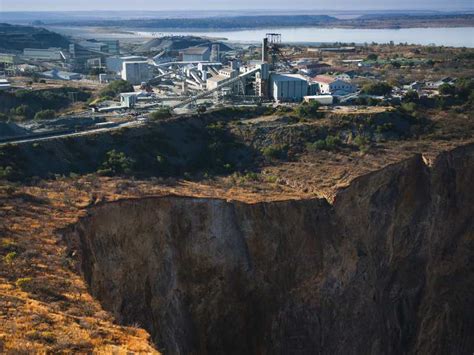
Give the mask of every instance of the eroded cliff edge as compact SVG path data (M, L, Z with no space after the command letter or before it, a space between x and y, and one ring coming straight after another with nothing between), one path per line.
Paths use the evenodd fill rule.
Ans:
M235 201L173 196L125 200L98 205L65 235L72 248L77 249L81 268L94 296L124 324L136 324L150 331L158 349L166 353L335 354L472 353L474 346L474 299L471 294L474 287L474 146L466 146L440 155L429 168L420 155L357 179L330 204L324 199L247 204Z

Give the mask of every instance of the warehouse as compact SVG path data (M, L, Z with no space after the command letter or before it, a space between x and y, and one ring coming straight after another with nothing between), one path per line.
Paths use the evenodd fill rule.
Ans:
M150 78L150 73L148 63L145 61L136 61L134 62L123 62L123 66L121 74L122 79L127 81L134 85L138 85L149 80Z
M64 61L66 58L61 49L59 48L38 49L34 48L25 48L23 51L23 55L25 58L49 61Z
M207 47L191 47L181 52L183 61L188 61L192 62L199 61L209 61L210 59L210 49Z
M336 77L325 75L319 75L315 77L311 80L319 85L319 92L322 94L331 94L337 96L343 96L356 91L356 87L352 84L350 82L339 79Z
M126 62L131 62L146 61L147 59L146 57L140 56L127 56L121 57L115 56L113 57L107 57L106 60L106 66L108 71L110 72L114 72L118 74L121 74L123 67L123 63Z
M308 95L308 83L305 77L301 75L297 74L272 74L270 78L270 86L271 94L274 100L278 102L297 102L302 100L304 96Z

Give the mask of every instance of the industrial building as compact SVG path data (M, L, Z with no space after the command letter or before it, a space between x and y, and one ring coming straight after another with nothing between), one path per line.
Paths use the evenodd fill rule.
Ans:
M122 57L114 56L112 57L107 57L105 62L106 64L107 71L112 72L113 72L120 75L122 71L124 62L133 62L146 61L147 59L146 57L140 56L126 56Z
M120 54L120 46L118 40L100 40L91 39L83 41L78 43L79 46L90 51L96 52L107 53L113 55Z
M301 101L304 97L308 95L308 82L304 76L297 74L271 74L270 79L270 84L271 96L275 101L280 102L296 102Z
M104 53L108 52L108 45L102 42L90 41L82 41L77 44L84 48L91 51L100 52L104 52Z
M121 78L120 75L113 73L114 74L102 73L100 74L99 75L99 82L102 84L109 83L113 81L117 80Z
M4 53L0 53L0 75L12 75L16 72L17 68L17 66L20 62L19 57L13 54Z
M122 107L131 108L133 108L135 105L137 101L137 93L135 92L131 92L129 93L121 93L120 96L120 102Z
M65 61L66 57L61 48L35 49L37 48L25 48L23 51L23 56L28 59L32 59L48 61Z
M223 68L218 71L218 75L216 75L212 77L207 79L207 89L210 90L214 89L223 82L232 78L236 78L239 74L239 70L237 69L227 68Z
M147 81L151 78L150 73L148 62L144 61L135 61L131 62L125 61L122 68L121 75L122 79L128 81L133 85L137 85Z
M317 102L322 105L332 105L334 101L334 97L331 95L313 95L309 96L305 96L304 99L305 102Z
M219 62L221 58L220 53L220 45L218 44L212 44L211 50L210 61L213 62Z
M11 85L9 81L6 79L2 79L4 78L0 79L0 91L6 91L10 89L11 89Z
M191 62L198 61L209 61L211 56L211 52L209 48L210 47L192 47L186 49L181 52L183 61L187 61Z
M330 94L338 96L342 96L356 91L356 87L349 82L331 76L325 75L318 75L312 79L313 82L318 84L319 88L319 92L322 94Z
M108 47L108 49L107 53L111 54L112 55L119 55L120 53L120 44L119 40L104 39L100 39L99 42L105 43Z
M19 59L17 55L6 53L0 53L0 64L12 64L14 65L19 63Z

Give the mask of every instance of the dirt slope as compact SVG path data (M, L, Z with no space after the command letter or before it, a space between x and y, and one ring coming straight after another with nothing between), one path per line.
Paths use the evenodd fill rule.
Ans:
M150 332L159 350L170 353L191 353L346 354L452 353L469 355L474 348L472 334L474 326L470 312L474 306L470 291L474 286L472 268L474 225L474 193L471 182L474 178L474 146L468 146L441 154L430 168L419 155L376 172L358 178L337 194L332 205L323 199L251 203L204 198L165 197L126 200L94 206L78 224L63 234L76 254L92 294L122 323L140 325Z

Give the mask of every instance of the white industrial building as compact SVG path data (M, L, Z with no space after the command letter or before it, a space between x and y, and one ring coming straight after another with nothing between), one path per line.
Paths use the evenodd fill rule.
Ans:
M108 52L109 49L108 44L102 42L92 41L80 41L78 44L82 47L89 50L97 52Z
M107 71L116 73L120 75L122 71L124 62L131 62L146 61L147 59L146 57L140 56L127 56L121 57L116 56L112 57L107 57L106 60L106 65Z
M308 95L308 82L304 76L297 74L271 74L270 79L270 85L271 95L275 101L281 102L288 101L292 101L294 102L301 101L304 97Z
M123 64L121 75L122 79L127 81L133 85L137 85L147 81L150 79L150 73L149 66L147 61L141 61L127 62L126 60Z
M322 105L332 105L334 101L334 97L331 95L312 95L308 96L305 96L304 99L305 102L317 102Z
M23 51L23 55L25 58L32 59L50 61L65 61L66 57L60 48L52 48L54 47L46 49L26 48Z
M7 91L7 90L11 89L11 85L9 81L6 79L1 78L0 81L0 91Z
M211 52L209 48L207 47L192 47L186 49L181 52L183 61L188 61L192 62L197 61L208 61L210 60Z
M348 81L343 80L327 75L318 75L312 79L313 82L318 84L319 88L319 92L322 94L330 94L340 96L346 95L352 93L356 91L356 87Z
M212 90L225 81L236 77L240 74L238 69L227 68L223 68L218 71L218 75L216 75L210 78L207 78L207 90ZM238 85L238 83L235 84Z

